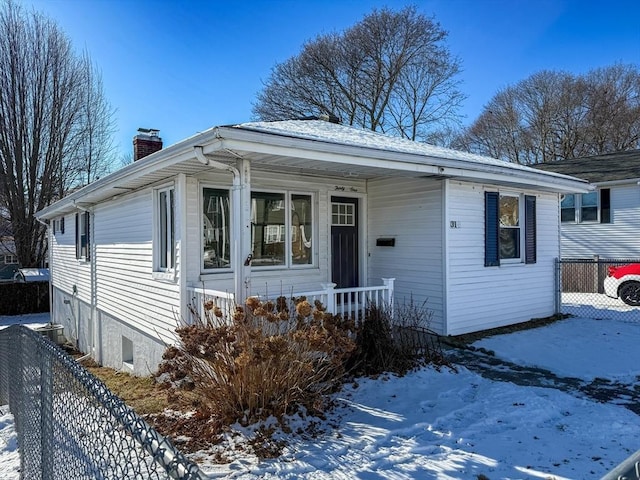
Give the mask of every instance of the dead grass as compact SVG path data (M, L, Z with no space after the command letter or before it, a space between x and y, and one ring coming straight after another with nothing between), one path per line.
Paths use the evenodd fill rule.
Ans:
M173 438L193 435L193 422L186 422L178 417L183 413L192 411L198 407L199 401L194 393L179 389L171 389L156 382L154 377L137 377L124 372L101 366L90 360L86 360L81 363L92 374L105 383L109 390L120 398L131 408L157 430L160 434ZM209 435L210 438L216 435Z
M168 407L167 394L166 390L160 387L153 378L147 377L137 377L121 371L117 371L113 369L99 366L94 363L83 362L83 366L94 375L105 383L112 392L122 399L141 416L152 414L158 414Z

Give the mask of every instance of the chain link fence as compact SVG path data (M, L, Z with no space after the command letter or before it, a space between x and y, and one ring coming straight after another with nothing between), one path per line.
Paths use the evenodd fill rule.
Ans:
M604 292L604 280L608 273L609 267L623 265L630 263L640 263L640 259L602 259L595 257L591 259L563 259L557 261L557 267L558 309L559 313L599 319L615 319L633 322L640 322L640 307L626 305L620 298L609 298Z
M170 441L159 434L102 383L48 339L22 326L15 325L0 331L0 405L8 404L14 418L21 460L21 479L37 478L45 480L70 479L205 479L198 467L177 451Z

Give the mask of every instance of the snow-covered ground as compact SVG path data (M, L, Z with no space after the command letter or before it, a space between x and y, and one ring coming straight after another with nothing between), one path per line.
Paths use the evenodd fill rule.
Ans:
M551 388L525 387L486 379L460 366L457 373L444 369L425 368L400 378L388 375L373 379L360 379L357 386L349 385L336 395L337 407L321 425L322 434L308 437L293 435L287 438L288 444L281 459L263 461L228 449L225 453L231 457L230 464L218 465L208 459L207 452L201 452L194 457L211 478L256 479L396 479L575 479L598 478L640 448L640 417L621 405L599 403ZM589 380L597 377L626 382L637 382L640 371L640 324L611 320L572 318L540 328L486 338L473 345L495 351L496 356L521 364L545 368L559 375ZM11 416L0 411L0 462L3 479L19 478L3 472L15 472L19 466Z
M31 314L12 316L4 316L0 315L0 330L14 324L21 324L34 329L45 326L50 320L50 313L37 313L35 314Z

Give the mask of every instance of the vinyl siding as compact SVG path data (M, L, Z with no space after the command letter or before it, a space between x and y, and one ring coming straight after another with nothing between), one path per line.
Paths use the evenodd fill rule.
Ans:
M91 299L91 272L90 263L76 259L76 249L75 214L65 215L65 233L58 232L50 237L51 260L50 265L50 271L52 286L68 293L73 294L75 288L77 298L83 302L90 303Z
M447 233L447 334L455 335L527 321L533 318L545 317L553 314L555 309L554 274L555 260L559 255L559 225L558 198L556 194L546 194L524 190L516 193L536 195L537 227L537 264L508 264L503 261L500 267L484 267L484 191L501 191L498 187L450 181L447 188L448 216L445 227L449 227ZM450 228L450 221L455 221L458 228Z
M433 313L430 328L440 333L444 332L443 315L443 256L442 233L443 213L442 198L442 182L428 179L412 179L394 178L368 181L368 217L369 235L368 244L369 266L368 282L373 283L384 277L395 278L395 297L396 305L400 305L413 299L414 304L421 305L426 301L426 308ZM376 238L395 238L395 246L391 247L376 246Z
M171 334L166 333L175 327L180 310L178 279L174 281L159 280L153 277L153 239L154 197L152 188L129 196L122 200L102 204L95 208L95 243L97 290L97 306L100 311L119 319L124 323L154 337L162 335L163 339L169 338ZM175 234L179 242L180 223L179 216L176 215ZM176 256L176 272L180 271L180 253L178 248ZM179 199L178 191L175 198Z
M611 215L611 223L607 224L595 223L580 223L562 222L561 227L562 237L561 250L563 258L590 258L596 255L605 258L640 259L640 242L638 238L640 234L640 186L634 184L610 187Z

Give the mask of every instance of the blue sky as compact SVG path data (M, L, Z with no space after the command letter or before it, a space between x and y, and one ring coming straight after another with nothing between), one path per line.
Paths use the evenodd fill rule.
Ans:
M67 33L78 50L86 49L102 72L106 96L116 110L117 131L116 144L122 155L130 153L133 136L139 127L158 128L166 146L213 126L250 121L253 102L274 65L298 53L304 42L319 34L342 30L357 22L374 8L401 8L408 4L415 4L420 12L435 18L449 34L448 47L463 62L462 89L468 97L461 110L470 124L497 91L543 69L560 70L581 73L618 62L640 65L640 0L425 0L410 2L391 0L246 0L242 1L96 0L21 0L23 5L48 14Z

